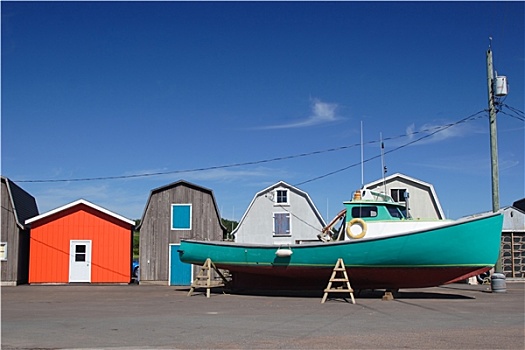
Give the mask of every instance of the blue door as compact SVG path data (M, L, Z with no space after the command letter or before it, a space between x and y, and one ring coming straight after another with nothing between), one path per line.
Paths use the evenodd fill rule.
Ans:
M187 286L191 285L192 271L192 265L184 263L180 261L179 254L177 250L180 248L180 244L170 244L170 268L169 275L170 273L169 285L180 285Z

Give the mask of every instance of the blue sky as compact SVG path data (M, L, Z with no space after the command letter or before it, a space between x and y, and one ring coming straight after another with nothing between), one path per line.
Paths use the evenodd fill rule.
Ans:
M455 218L492 209L491 192L486 57L491 35L495 70L509 80L509 95L501 102L506 105L498 115L500 203L503 208L524 197L524 126L523 117L524 103L524 2L228 2L224 3L174 2L2 2L1 73L2 93L1 172L36 197L41 213L83 198L131 219L141 218L150 190L183 179L213 190L223 218L239 220L256 193L281 180L307 191L325 219L331 219L362 183L360 133L363 125L364 160L363 179L366 184L381 178L380 134L385 141L387 175L399 173L433 184L446 216Z

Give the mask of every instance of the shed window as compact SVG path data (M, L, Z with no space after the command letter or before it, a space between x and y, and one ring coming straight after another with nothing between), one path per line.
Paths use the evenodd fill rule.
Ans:
M5 242L0 242L0 260L3 261L7 260L7 243Z
M406 190L407 189L391 189L391 195L392 199L396 202L402 203L406 202L405 196Z
M192 204L172 204L171 211L171 230L191 230L192 212Z
M274 235L289 235L291 234L290 229L290 214L288 213L274 213Z
M288 204L288 191L286 190L276 190L276 203L279 204Z

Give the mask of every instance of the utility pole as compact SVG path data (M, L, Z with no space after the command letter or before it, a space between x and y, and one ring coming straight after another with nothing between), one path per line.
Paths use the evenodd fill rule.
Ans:
M498 161L497 134L496 112L494 98L495 100L494 89L494 78L492 56L491 48L489 47L487 54L487 71L489 116L490 140L492 183L492 206L493 212L497 212L500 208L499 201L499 184Z
M492 209L494 213L500 210L499 198L499 183L498 160L497 135L496 112L495 106L494 81L494 74L492 57L491 44L489 44L489 48L487 51L487 72L488 94L489 116L490 138L491 164L492 194ZM500 254L495 266L495 272L500 273L502 272L501 252L501 242L500 244Z

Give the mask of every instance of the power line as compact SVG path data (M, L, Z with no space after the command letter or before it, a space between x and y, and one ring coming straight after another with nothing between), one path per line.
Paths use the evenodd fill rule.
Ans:
M503 104L501 105L509 109L514 112L523 116L524 114L524 112L520 110L510 106L506 104Z
M433 132L426 134L415 140L409 142L386 152L383 154L388 154L396 151L418 142L422 140L432 136L440 132L449 128L468 121L477 119L481 117L486 111L481 111L474 114L456 122L445 125L432 128ZM361 164L362 163L358 162L348 166L302 182L292 185L296 187L310 182L311 182L327 177L346 170ZM317 228L305 220L296 215L281 205L278 207L280 207L294 217L301 221L305 224L317 230ZM382 156L381 154L369 158L363 161L363 163L369 162ZM429 129L423 131L415 132L411 135L418 133L420 133L431 130ZM368 143L376 143L374 141Z
M355 145L342 146L340 147L300 154L255 161L215 166L191 169L179 170L160 172L115 176L96 177L84 178L60 179L29 180L17 180L17 182L47 183L58 182L77 182L88 181L107 180L124 179L155 176L182 173L196 172L220 169L244 166L261 164L266 163L304 157L313 155L337 151L354 147L359 146L359 144L353 144Z
M318 228L304 219L295 214L288 209L283 206L284 205L278 204L280 205L276 206L285 211L289 214L305 224L306 225L320 232L322 232L322 230L318 230ZM273 200L267 197L266 197L267 199L273 203L274 203Z
M506 112L502 110L498 111L506 115L519 120L521 121L525 121L524 112L522 111L505 104L501 104L501 106L509 110L512 114Z
M147 173L115 176L93 177L62 179L47 179L25 180L16 180L16 182L22 183L47 183L70 182L80 182L123 179L139 178L173 174L198 172L221 169L261 164L298 158L338 151L360 146L360 143L304 153L261 160L237 163L222 165L189 169ZM382 141L388 141L429 132L420 138L401 146L385 153L391 153L426 138L455 125L471 120L476 119L479 114L486 111L481 111L454 123L449 124L412 132L409 134L404 134L392 137L387 137ZM302 184L326 177L345 170L360 164L361 163L357 163L301 183ZM375 140L364 143L368 145L374 144L380 142ZM376 156L364 161L367 162L380 157Z
M433 135L456 125L472 120L480 118L485 111L480 111L459 121L442 126L435 127L430 129L424 130L418 132L414 132L412 135L420 133L431 130L435 130L432 132L424 135L419 138L385 152L383 154L388 154L399 150L421 141ZM358 162L339 169L296 184L293 186L298 186L324 178L346 170L361 164L362 163ZM378 158L382 156L380 154L362 161L366 163Z
M525 117L521 116L508 113L502 110L499 111L499 112L508 116L516 119L521 121L525 121Z

